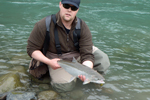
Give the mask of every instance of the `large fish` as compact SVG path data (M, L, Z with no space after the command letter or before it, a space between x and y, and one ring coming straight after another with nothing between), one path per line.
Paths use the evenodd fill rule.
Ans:
M78 78L79 75L84 75L86 79L83 84L86 84L91 82L101 84L106 83L102 80L105 80L103 76L96 71L92 69L77 62L75 58L73 58L72 62L67 61L63 60L58 61L58 64L69 73L73 76Z

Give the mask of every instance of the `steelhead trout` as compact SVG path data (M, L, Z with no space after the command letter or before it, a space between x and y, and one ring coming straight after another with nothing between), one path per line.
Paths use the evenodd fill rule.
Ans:
M63 60L58 61L58 64L70 74L73 76L78 78L79 75L84 75L86 79L83 83L84 84L90 83L91 82L101 84L106 83L102 80L105 80L103 76L93 69L90 68L77 62L75 58L73 58L72 62L67 61Z

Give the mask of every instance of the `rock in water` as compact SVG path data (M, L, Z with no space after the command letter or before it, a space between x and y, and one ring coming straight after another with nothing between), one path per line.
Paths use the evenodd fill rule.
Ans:
M14 92L9 92L7 95L6 100L37 100L37 99L34 92L28 92L16 91L12 91Z
M38 94L38 99L41 100L53 100L57 98L58 96L59 95L55 92L51 90L47 91L43 91Z
M22 87L23 85L20 81L20 79L19 74L15 73L10 73L5 75L1 77L0 78L0 93L3 93L8 92L12 90L13 90L18 87Z

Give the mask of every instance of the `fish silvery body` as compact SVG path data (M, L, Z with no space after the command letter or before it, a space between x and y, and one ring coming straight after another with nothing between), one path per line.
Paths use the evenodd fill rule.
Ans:
M101 84L106 83L102 80L105 80L103 76L93 69L92 69L77 62L75 58L73 58L72 62L67 61L63 60L58 61L58 64L70 74L73 76L78 78L79 75L84 75L86 79L83 84L86 84L90 82Z

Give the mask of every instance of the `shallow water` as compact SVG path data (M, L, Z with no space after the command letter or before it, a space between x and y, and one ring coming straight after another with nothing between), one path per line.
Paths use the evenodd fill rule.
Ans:
M85 93L84 100L121 100L119 99L128 100L150 100L150 63L150 0L110 0L112 1L104 0L82 0L81 2L80 9L77 16L84 20L90 28L93 38L94 45L98 47L103 51L108 54L110 59L111 65L107 72L105 76L106 84L101 87L97 87L92 84L87 85L83 87L80 83L76 85ZM23 65L27 70L30 59L27 54L26 51L27 40L32 29L35 23L44 17L48 15L57 13L59 9L59 0L1 0L0 3L0 76L9 73L9 69L15 66ZM25 79L23 83L27 83L29 80Z

